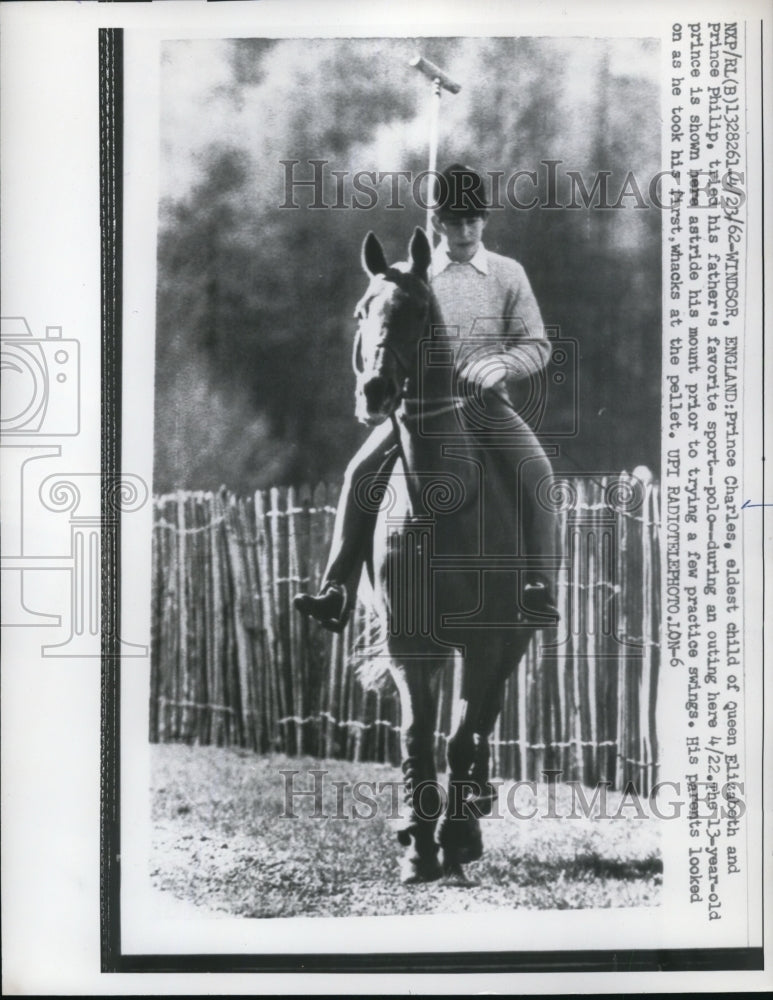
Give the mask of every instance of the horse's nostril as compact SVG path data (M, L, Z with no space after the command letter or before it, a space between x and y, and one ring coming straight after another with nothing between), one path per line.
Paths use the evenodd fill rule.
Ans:
M374 411L379 410L383 404L386 393L386 382L382 377L376 376L367 381L363 387L363 390L369 410Z

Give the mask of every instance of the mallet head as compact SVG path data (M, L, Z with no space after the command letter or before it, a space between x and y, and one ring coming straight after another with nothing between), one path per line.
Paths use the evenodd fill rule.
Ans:
M461 90L461 85L448 76L446 73L435 64L420 55L418 55L409 61L409 65L418 70L432 81L438 81L441 88L445 89L451 93L456 94Z

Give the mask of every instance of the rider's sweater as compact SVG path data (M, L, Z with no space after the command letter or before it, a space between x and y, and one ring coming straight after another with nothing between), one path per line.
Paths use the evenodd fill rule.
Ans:
M528 377L543 369L549 360L551 349L545 333L539 307L523 267L517 261L486 250L481 244L472 260L462 264L450 260L443 244L434 252L432 264L432 289L437 299L448 334L460 337L455 366L459 372L482 367L474 364L476 360L493 355L506 371L506 381Z

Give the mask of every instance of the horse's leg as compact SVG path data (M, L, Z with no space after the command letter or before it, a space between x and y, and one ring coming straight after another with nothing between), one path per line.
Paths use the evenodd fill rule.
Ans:
M460 866L479 859L483 852L483 847L479 818L491 810L482 805L482 789L475 785L473 771L479 752L478 720L481 714L482 693L490 688L498 659L496 650L474 652L468 649L463 668L460 713L456 730L449 740L447 750L449 770L448 797L445 813L441 821L438 838L443 850L444 869L447 875L466 881Z
M448 745L449 780L448 801L439 832L439 840L444 852L444 867L448 873L464 880L460 866L482 857L483 847L479 819L491 813L497 790L489 782L489 749L488 740L501 709L505 682L526 649L531 631L513 643L490 635L488 642L479 648L468 648L463 667L460 716L457 728Z
M473 705L468 708L468 714L476 716L470 724L474 732L474 752L469 777L478 810L481 815L490 815L496 796L496 790L489 780L489 761L490 755L489 740L502 709L506 683L526 651L534 631L530 629L517 637L515 642L498 651L497 658L491 661L492 670L486 671L487 683L480 683L484 678L477 678L475 685L476 696Z
M439 878L443 872L437 857L438 850L434 837L435 827L442 808L435 764L434 737L440 664L423 662L392 666L392 673L401 698L404 785L407 813L405 820L398 829L398 839L404 847L409 848L401 862L401 880L405 885L429 881Z

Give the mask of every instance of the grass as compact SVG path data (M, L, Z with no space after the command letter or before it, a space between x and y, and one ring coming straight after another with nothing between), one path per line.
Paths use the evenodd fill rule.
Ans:
M208 910L249 917L376 915L526 909L609 908L659 904L662 868L656 819L634 819L634 809L619 809L622 794L609 792L607 814L617 819L565 818L572 810L570 790L560 785L555 788L555 812L564 819L546 818L548 788L540 787L535 801L527 788L519 789L514 799L523 815L536 807L539 817L528 821L516 818L504 807L513 782L500 789L500 817L483 820L484 858L466 868L478 885L466 888L440 882L405 888L398 881L399 848L390 821L394 793L388 788L375 796L379 809L354 802L350 792L337 793L333 782L400 781L400 770L384 765L257 755L233 749L171 745L152 746L153 839L150 879L156 888ZM293 799L295 819L284 817L286 780L281 770L300 771L294 780L297 790L313 787L309 769L325 769L323 808L327 818L313 818L314 802L311 796ZM377 813L369 818L351 818L355 807L363 814Z

